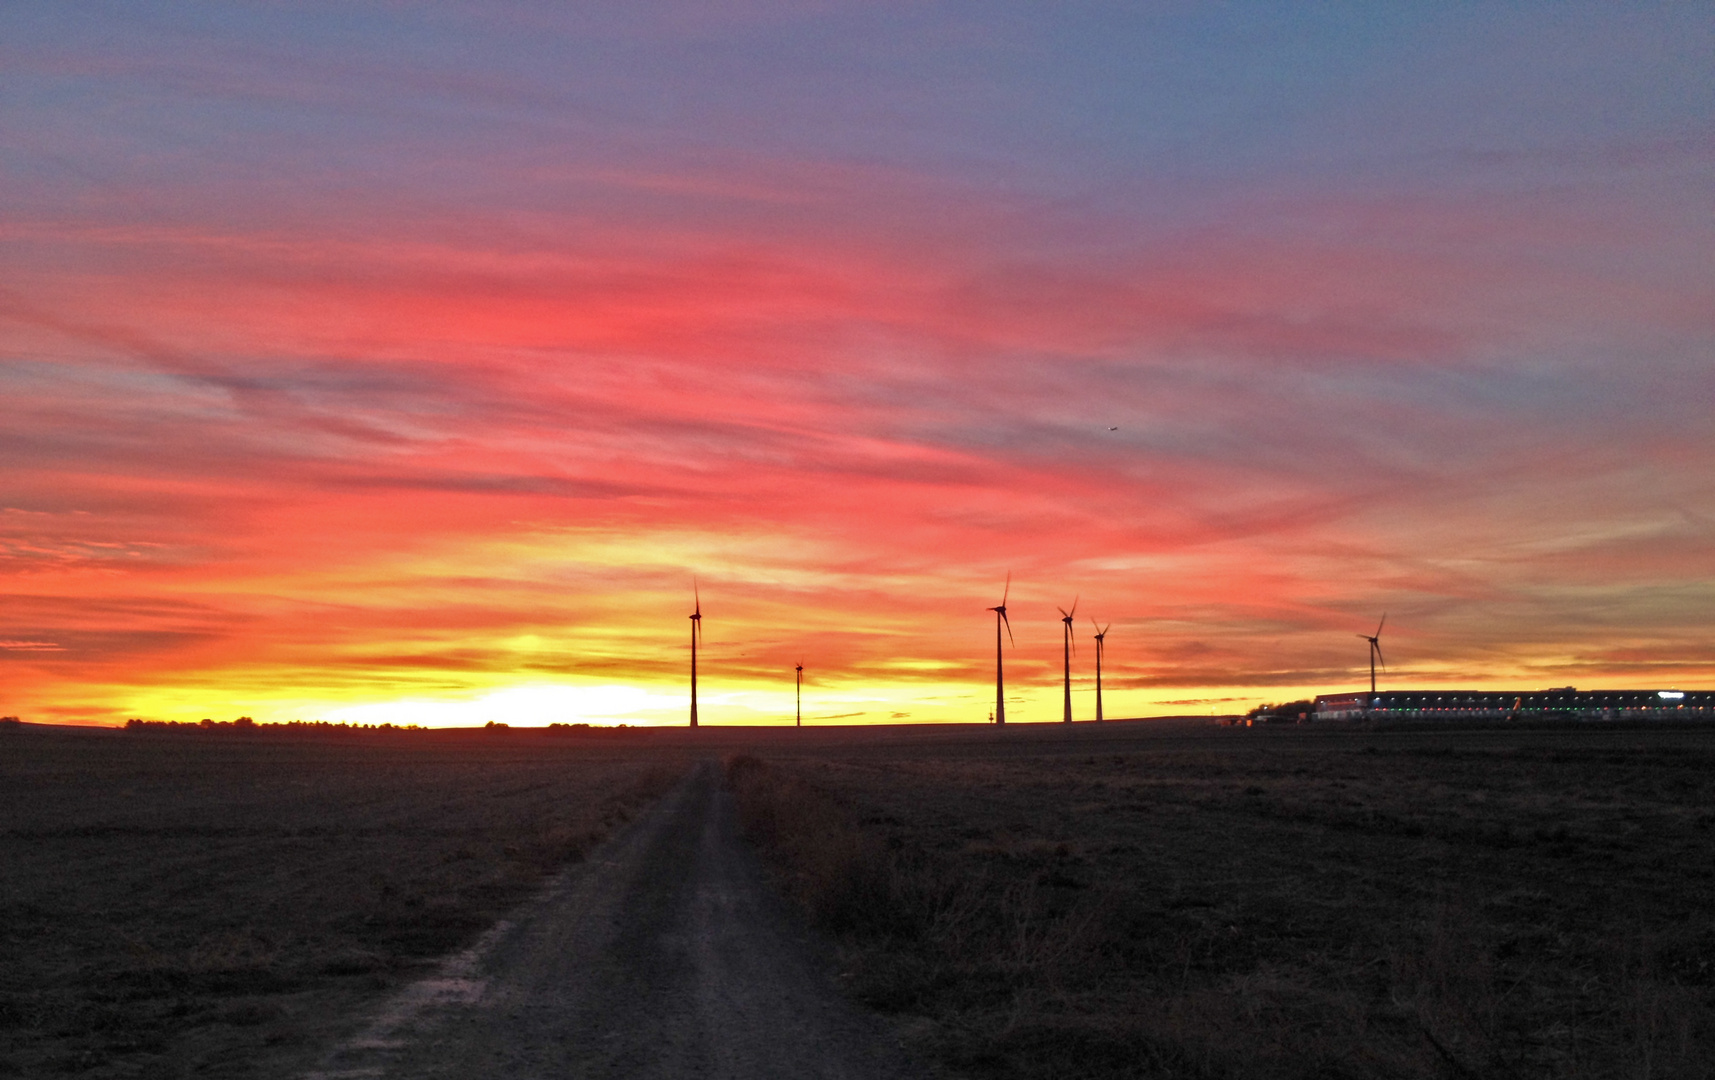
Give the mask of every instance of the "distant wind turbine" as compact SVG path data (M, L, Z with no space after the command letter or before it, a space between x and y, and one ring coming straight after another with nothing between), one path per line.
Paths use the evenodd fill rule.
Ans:
M1105 636L1111 624L1107 626L1098 626L1092 618L1092 626L1098 631L1093 635L1096 644L1096 721L1101 723L1104 719L1102 691L1102 661L1105 649Z
M997 613L996 632L996 705L994 721L997 725L1004 725L1005 721L1003 667L1001 637L1001 626L1005 622L1007 639L1013 641L1007 611L1007 601L1010 591L1010 571L1008 571L1002 604L988 609Z
M1071 696L1070 665L1070 656L1074 648L1073 639L1073 623L1078 600L1076 596L1070 612L1063 608L1057 608L1061 613L1064 626L1063 637L1063 648L1065 668L1063 723L1071 723L1073 719Z
M1385 611L1374 635L1355 635L1369 642L1370 682L1372 699L1376 692L1376 663L1380 660L1384 671L1385 664L1379 644L1379 638L1386 619Z
M698 728L697 677L697 652L701 634L700 589L694 580L695 607L693 612L689 617L692 623L691 634L691 677L690 728Z
M796 722L795 726L801 727L801 694L804 666L800 660L795 667L796 675Z

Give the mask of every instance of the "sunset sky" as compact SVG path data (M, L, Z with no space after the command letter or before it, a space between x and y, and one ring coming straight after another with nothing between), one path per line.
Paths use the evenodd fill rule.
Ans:
M1057 607L1080 598L1074 709L1093 716L1092 618L1110 625L1104 683L1108 715L1203 714L1368 684L1363 641L1386 611L1384 687L1706 687L1715 682L1715 5L1018 3L223 3L6 3L0 18L0 712L51 723L234 717L424 724L685 721L693 577L703 602L702 715L707 724L791 722L793 663L804 661L807 722L985 721L994 703L994 615L1010 571L1009 720L1058 720L1062 648Z

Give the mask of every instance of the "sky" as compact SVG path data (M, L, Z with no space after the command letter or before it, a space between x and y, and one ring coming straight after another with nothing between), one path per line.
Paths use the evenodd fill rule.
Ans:
M1096 626L1108 625L1101 682L1108 717L1214 713L1368 685L1367 643L1384 613L1382 687L1646 688L1715 685L1715 8L1703 4L841 3L11 3L0 22L0 712L59 723L252 718L436 724L684 723L694 596L704 612L699 708L704 723L791 723L800 661L806 723L986 721L994 706L995 606L1008 597L1007 719L1058 721L1065 655L1059 609L1077 603L1073 713L1094 718Z

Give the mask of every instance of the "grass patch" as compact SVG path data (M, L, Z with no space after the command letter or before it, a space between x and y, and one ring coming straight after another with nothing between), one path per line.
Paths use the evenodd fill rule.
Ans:
M1715 803L1715 732L1679 730L1476 732L1224 732L1114 725L1053 734L1023 731L827 751L778 747L727 762L742 821L789 893L839 944L845 981L857 1000L894 1016L922 1051L955 1075L979 1077L1709 1077L1715 1074L1715 872L1706 807Z

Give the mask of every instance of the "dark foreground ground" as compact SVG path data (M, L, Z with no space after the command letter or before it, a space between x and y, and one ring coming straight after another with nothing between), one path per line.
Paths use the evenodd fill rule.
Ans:
M898 1022L919 1052L958 1074L986 1077L1711 1077L1715 1064L1715 729L1580 727L1533 730L1224 729L1143 724L961 732L836 748L775 746L731 765L749 832L764 844L783 884L841 945L850 993Z
M635 742L589 743L527 735L381 735L309 738L264 734L144 733L30 728L0 733L0 1076L176 1077L281 1075L316 1054L359 1013L423 972L432 960L473 940L560 866L577 859L679 778L689 758Z
M606 739L556 739L530 733L289 738L272 735L14 731L0 735L0 1076L279 1076L316 1066L437 970L436 959L469 947L565 866L599 884L608 856L577 862L609 834L620 844L696 761L727 759L741 816L784 890L836 944L839 982L937 1070L971 1077L1218 1076L1243 1077L1704 1077L1715 1075L1715 729L1579 727L1550 730L1215 729L1201 724L1142 723L1008 728L667 732ZM709 891L645 887L646 874L617 889L627 912ZM684 954L688 943L639 930L638 956ZM571 913L540 940L583 933ZM649 984L650 964L613 972Z

